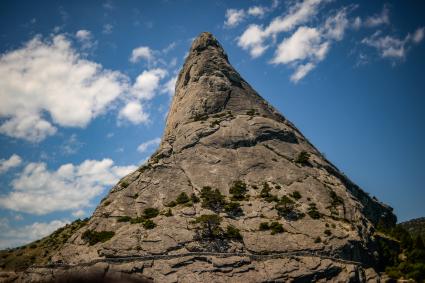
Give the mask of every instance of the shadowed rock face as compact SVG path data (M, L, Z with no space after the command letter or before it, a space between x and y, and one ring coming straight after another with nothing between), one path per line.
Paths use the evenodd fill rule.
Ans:
M163 255L181 254L182 256L112 265L126 274L138 274L159 281L203 282L212 279L224 282L290 280L309 281L318 279L363 281L378 278L373 269L377 257L374 233L376 225L393 226L396 221L391 208L370 197L341 173L287 120L261 97L232 67L223 48L210 33L202 33L193 43L176 85L176 91L167 120L165 131L159 148L146 164L120 181L97 208L87 225L76 232L51 260L71 264L88 262L94 259L109 257ZM188 202L170 208L166 207L182 193L202 197L201 190L207 186L220 191L228 204L233 195L242 210L232 214L220 207L214 212L200 202ZM199 216L217 212L222 219L214 237L200 230L202 225L194 222ZM145 208L157 208L161 213L152 219L156 225L153 229L146 229L141 222L132 224L123 220L128 216L134 220L143 216ZM85 231L114 231L115 235L110 239L90 246L84 236ZM282 233L260 228L262 222L268 223L277 222L284 228ZM228 191L235 183L246 188L245 196L237 198ZM242 239L233 238L224 232L229 225L239 229ZM251 254L280 254L277 258L257 258ZM285 253L303 250L304 254L285 258ZM205 252L227 252L226 256L205 255ZM354 262L362 263L362 267Z

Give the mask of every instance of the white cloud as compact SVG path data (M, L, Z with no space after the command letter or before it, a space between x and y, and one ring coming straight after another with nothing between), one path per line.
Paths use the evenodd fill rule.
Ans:
M0 249L10 248L18 246L29 243L33 241L44 237L50 234L59 228L64 226L69 223L68 221L58 220L53 220L50 222L36 222L32 224L21 227L15 228L10 226L9 222L4 218L0 220Z
M422 27L423 28L418 28L415 32L412 39L414 43L418 43L422 41L424 37L424 28Z
M0 174L6 172L10 169L19 166L22 162L22 161L21 157L15 154L14 154L8 159L0 159Z
M71 155L77 153L79 149L83 146L83 143L79 141L76 135L77 134L71 134L71 136L60 146L60 150L63 155Z
M245 16L245 11L242 9L239 10L235 9L227 9L225 16L226 16L225 26L230 27L234 27L236 26L243 21L246 15Z
M93 119L104 112L108 106L128 89L128 78L120 73L104 69L100 64L81 58L80 54L73 49L69 40L64 35L56 35L51 40L43 41L38 35L34 38L17 50L7 52L0 57L0 98L0 117L6 119L0 127L0 133L34 142L38 142L50 135L54 134L57 130L53 124L66 127L84 127ZM52 121L48 121L44 113L51 117Z
M146 152L148 149L159 145L161 141L162 140L158 137L143 143L138 146L137 150L142 153Z
M175 88L177 81L178 78L177 75L168 80L163 86L161 93L167 93L171 96L173 96L175 91Z
M287 64L295 61L307 59L318 60L322 60L326 54L329 47L328 42L322 42L321 34L317 29L313 28L304 27L300 27L292 36L288 38L283 40L279 45L277 49L274 57L271 62L275 64Z
M295 69L294 73L291 75L290 80L295 83L303 78L316 67L317 63L324 60L330 49L331 44L335 41L342 40L350 23L347 17L347 12L349 8L345 7L337 11L325 19L323 23L315 27L300 26L290 35L286 37L278 44L270 63L275 64L285 64ZM274 38L278 33L291 31L296 26L307 21L312 17L317 14L321 0L306 0L294 5L285 16L276 18L265 28L258 25L250 25L238 39L238 44L244 49L249 50L252 57L259 57L271 45L266 45L266 40L270 37Z
M316 15L318 11L319 5L325 1L321 0L305 0L296 4L290 8L288 14L284 15L285 16L275 18L265 30L266 35L275 35L281 32L293 30L297 26L305 23L312 19Z
M159 68L155 68L150 70L144 71L137 77L135 82L133 85L131 92L134 96L140 99L149 100L153 98L160 84L160 80L164 78L167 74L167 70Z
M102 33L107 34L108 34L112 33L113 29L113 25L111 24L106 24L104 25L103 26Z
M265 42L269 37L275 38L278 33L290 31L299 25L307 22L313 18L317 14L319 6L324 0L306 0L296 3L295 5L289 8L289 12L282 16L274 18L268 26L264 28L258 25L250 25L238 39L238 45L242 48L249 51L251 56L254 58L261 56L268 47L268 46Z
M142 59L146 60L149 62L153 60L154 58L153 52L149 47L145 46L141 46L132 50L132 53L130 58L130 62L135 63L139 62Z
M42 215L56 211L78 210L91 205L90 201L97 196L107 187L114 185L120 178L133 171L138 167L134 166L115 166L111 159L104 159L99 161L95 160L86 160L77 166L70 163L60 166L55 172L48 169L46 163L31 163L26 166L19 176L12 181L12 191L5 195L0 196L0 207L16 211Z
M300 65L297 67L295 72L291 75L290 80L295 83L296 83L308 74L315 66L316 65L310 62L304 65Z
M76 35L77 39L82 40L89 40L91 37L91 32L87 30L78 30L76 33Z
M134 124L136 124L145 123L149 121L149 114L144 111L142 104L137 101L130 101L120 110L119 114L119 118L128 120L129 121Z
M389 24L390 23L389 14L389 8L385 5L383 8L382 12L379 14L377 14L367 18L366 19L364 22L364 25L368 27L375 27L381 25Z
M91 32L87 30L78 30L75 35L77 39L81 44L82 49L89 49L93 47L98 43L94 41L93 41Z
M414 33L413 36L410 34L406 35L403 39L387 35L383 35L380 31L376 32L371 36L363 39L362 42L364 44L376 48L380 56L384 58L395 59L404 59L408 50L414 42L416 44L423 40L424 34L424 28L418 28Z
M80 210L77 210L73 212L72 213L73 216L76 217L81 218L86 215L86 212L84 210L78 209Z
M260 6L253 6L248 9L247 14L252 15L250 16L260 17L264 16L267 11L268 10L264 7Z
M250 25L238 39L238 45L242 48L249 51L251 56L254 58L261 56L268 47L268 46L264 44L264 41L267 35L266 35L261 26L254 24Z
M346 30L349 26L349 22L347 18L347 10L345 9L341 9L335 14L327 18L322 29L323 29L324 36L329 39L337 40L341 40L344 36Z

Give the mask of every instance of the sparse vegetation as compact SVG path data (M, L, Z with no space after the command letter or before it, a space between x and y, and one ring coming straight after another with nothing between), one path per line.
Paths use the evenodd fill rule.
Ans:
M240 230L235 227L232 225L228 225L226 229L225 236L228 239L236 240L237 241L241 241L242 239L242 235L240 234Z
M261 191L260 192L260 197L263 198L267 198L271 196L270 191L271 193L271 187L269 186L267 182L266 181L263 185L263 187Z
M144 217L148 219L156 217L159 213L159 210L155 208L148 208L144 209Z
M299 193L301 192L295 191L290 195L290 196L296 200L298 200L302 198L301 194Z
M324 229L324 234L327 236L331 236L332 234L331 230L327 229L325 231Z
M193 121L204 121L208 119L208 115L206 114L197 114L193 117Z
M223 235L223 231L220 226L221 221L221 217L220 217L216 214L211 214L207 215L202 215L196 218L195 223L200 224L201 228L199 232L202 239L209 238L209 239L221 237Z
M191 201L194 203L199 203L200 202L200 198L193 193L192 192L190 199L191 197Z
M190 200L189 196L184 192L180 193L177 197L175 202L178 204L185 204L189 202Z
M151 219L147 219L143 221L142 224L145 229L152 229L156 227L156 225Z
M255 109L251 109L247 111L246 114L250 116L254 116L256 114L256 110Z
M55 254L68 240L76 231L85 226L88 221L88 219L81 220L79 219L58 229L48 236L22 247L0 251L0 267L4 270L10 270L21 271L33 264L47 264L53 254Z
M320 243L321 242L321 238L319 236L315 238L314 243Z
M310 203L309 206L307 213L312 219L317 219L321 218L321 215L317 209L316 204L314 203Z
M120 186L123 188L127 188L129 185L129 183L125 180L124 180L120 182Z
M243 211L239 203L237 202L229 202L231 203L227 203L224 207L225 212L231 217L238 217L243 215Z
M122 216L118 217L117 221L120 222L129 222L131 219L131 217L127 216Z
M269 224L266 222L262 222L261 224L260 222L259 229L261 231L265 231L270 229Z
M277 234L278 233L282 233L284 232L284 228L283 228L282 224L281 224L278 222L274 222L270 223L269 227L271 231L271 235Z
M201 191L202 207L207 208L215 212L220 212L223 208L225 204L225 200L223 195L222 195L218 189L213 190L211 187L207 186L203 187Z
M285 231L282 225L278 222L275 221L270 223L264 222L260 223L259 228L260 231L264 231L271 230L271 235L274 235L278 233L282 233Z
M234 200L239 200L237 201L245 200L249 197L246 196L247 191L247 187L245 183L243 181L237 180L239 181L235 181L229 190L229 192L232 196L231 199Z
M87 230L82 234L81 238L89 244L90 246L100 242L105 242L111 239L115 234L115 232L111 231L102 231L98 232L93 230Z
M309 153L305 151L301 151L298 155L295 160L296 163L303 165L307 165L311 164L309 162L310 155Z

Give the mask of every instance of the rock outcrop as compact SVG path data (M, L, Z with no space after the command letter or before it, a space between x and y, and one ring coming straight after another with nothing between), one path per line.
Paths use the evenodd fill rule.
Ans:
M396 220L391 208L372 198L353 183L333 165L283 116L263 99L232 67L223 48L210 33L202 33L193 43L176 85L176 90L160 146L147 163L121 180L100 204L86 225L73 234L60 251L53 256L51 266L33 267L20 277L21 280L56 280L67 273L86 271L132 275L136 278L161 282L259 282L292 281L307 282L319 280L357 282L376 281L380 278L373 268L378 257L374 236L376 225L393 226Z

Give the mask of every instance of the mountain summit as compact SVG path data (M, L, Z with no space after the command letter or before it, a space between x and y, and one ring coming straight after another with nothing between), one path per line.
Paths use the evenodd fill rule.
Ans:
M353 183L323 156L300 132L297 128L261 97L230 64L224 49L211 33L202 33L194 41L177 81L175 93L160 146L147 163L121 180L99 205L90 219L71 233L65 242L50 258L51 265L34 267L22 275L22 280L53 279L68 272L81 274L100 269L102 276L128 276L132 278L162 282L230 282L297 281L308 282L320 279L338 281L362 282L380 279L375 270L380 260L377 227L392 227L396 220L391 208L372 198Z

